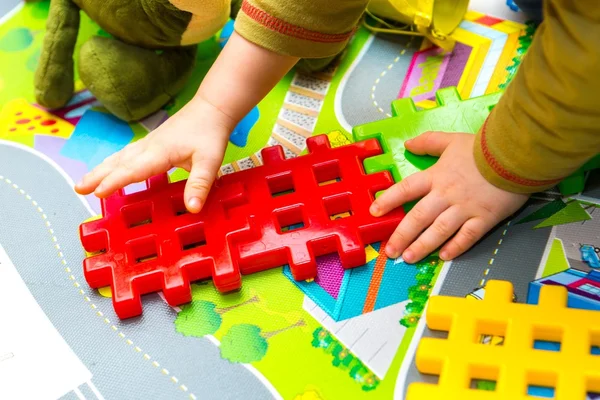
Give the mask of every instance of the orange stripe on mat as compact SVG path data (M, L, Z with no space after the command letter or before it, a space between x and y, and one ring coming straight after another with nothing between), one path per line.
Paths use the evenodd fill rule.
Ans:
M387 242L382 242L380 246L380 253L375 262L375 266L368 291L363 310L363 314L373 311L385 268L387 257L384 250Z

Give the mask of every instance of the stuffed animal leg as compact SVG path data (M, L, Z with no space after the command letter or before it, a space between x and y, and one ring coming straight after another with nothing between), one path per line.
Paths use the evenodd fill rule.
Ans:
M79 28L80 10L71 0L51 0L46 32L35 77L34 83L36 100L41 105L51 109L61 108L69 101L73 94L74 88L74 70L73 53Z
M172 99L184 86L193 71L198 46L188 46L153 50L131 45L115 39L100 37L93 37L82 46L79 57L79 71L82 82L111 113L126 121L133 121L141 119L158 110Z

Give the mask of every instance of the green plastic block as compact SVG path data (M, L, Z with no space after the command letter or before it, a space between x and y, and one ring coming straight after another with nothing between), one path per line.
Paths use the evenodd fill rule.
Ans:
M585 164L577 171L570 176L564 179L558 186L560 191L563 196L569 196L583 191L585 184L585 176L586 172L596 169L600 169L600 154L599 154L590 160Z
M499 92L465 100L462 100L455 87L447 87L436 92L436 101L439 107L418 111L412 99L408 98L399 99L392 103L392 117L358 126L353 129L353 136L355 141L360 141L376 137L380 142L384 153L378 156L367 159L364 164L367 174L386 170L390 171L395 181L399 183L401 179L431 166L436 162L437 158L429 156L418 156L407 151L404 146L404 142L427 131L461 132L476 133L484 122L492 108L496 105L503 92Z

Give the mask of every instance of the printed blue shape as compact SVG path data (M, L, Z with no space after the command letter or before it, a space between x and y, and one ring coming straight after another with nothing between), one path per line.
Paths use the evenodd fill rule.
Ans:
M585 244L580 246L581 259L591 267L589 268L600 268L600 248L592 245Z
M314 282L299 281L295 281L288 264L283 267L283 274L308 296L322 309L329 315L336 319L332 316L336 315L337 300L328 293L320 286ZM343 280L345 280L347 275L345 275Z
M259 119L259 109L255 106L238 124L233 131L229 139L231 143L239 147L244 147L246 146L249 134L252 128Z
M350 275L348 281L346 288L341 288L338 298L341 306L338 318L339 320L343 320L363 314L364 307L375 266L376 259L362 267L354 268L346 273ZM345 289L343 293L341 289Z
M529 385L528 388L527 393L529 396L533 396L541 398L549 398L551 399L555 397L555 389L552 387L545 387L541 386Z
M107 113L91 110L87 110L82 117L76 126L74 131L63 147L60 152L62 156L81 161L85 163L90 170L100 164L105 158L122 149L133 140L134 133L128 124L112 115Z
M344 273L338 294L337 299L333 297L316 282L295 281L288 266L284 266L283 273L289 279L335 321L339 321L358 316L363 314L377 259L373 259L365 265L347 270ZM416 283L416 270L414 266L402 263L394 264L394 260L388 259L378 291L374 307L375 310L404 301L408 299L408 289ZM372 245L377 252L380 248L380 242Z
M507 0L506 3L506 4L512 11L516 12L520 11L520 10L517 4L515 4L514 0Z
M559 342L555 342L539 340L535 340L534 343L533 348L535 349L549 351L559 352L561 347L561 345Z
M408 299L408 288L416 284L417 266L403 262L397 263L391 259L387 259L385 268L375 305L375 309L383 308L404 301Z

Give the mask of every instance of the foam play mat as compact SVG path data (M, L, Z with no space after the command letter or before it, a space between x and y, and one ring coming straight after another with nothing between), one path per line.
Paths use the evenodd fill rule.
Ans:
M101 213L98 198L76 196L72 185L110 155L156 128L189 101L231 33L231 22L214 38L199 45L196 68L186 88L159 112L136 123L125 123L109 114L75 76L76 94L64 109L49 111L35 104L33 85L50 1L21 4L1 20L0 33L0 399L288 399L299 400L374 399L404 399L411 382L438 382L436 377L419 373L415 364L415 351L421 338L441 335L427 328L423 314L430 295L443 294L481 301L489 280L510 280L516 302L536 304L542 287L550 285L567 287L569 306L600 310L600 170L588 172L584 192L564 198L557 189L537 195L516 215L501 224L465 255L446 264L433 255L414 265L384 257L382 243L367 246L367 265L345 271L337 254L318 257L318 278L296 283L287 266L244 276L242 290L221 295L209 280L192 283L192 303L171 308L160 293L143 296L144 311L141 316L120 321L113 308L110 288L90 289L83 275L82 261L85 257L78 230L81 223ZM352 143L354 126L391 119L394 100L411 97L418 112L451 105L440 103L440 96L456 95L463 100L486 95L498 97L513 78L535 34L536 26L469 11L454 34L457 44L448 55L419 37L375 34L361 27L338 62L323 72L305 76L293 70L238 125L232 135L220 172L221 176L261 165L260 149L280 144L289 159L306 153L306 138L326 132L333 147ZM107 34L82 14L77 50L88 37ZM553 397L553 388L532 385L523 389L541 397ZM474 380L472 388L494 391L494 381ZM500 347L504 338L486 334L477 340ZM186 171L170 170L171 182L187 178ZM144 189L139 183L126 188L128 192Z

